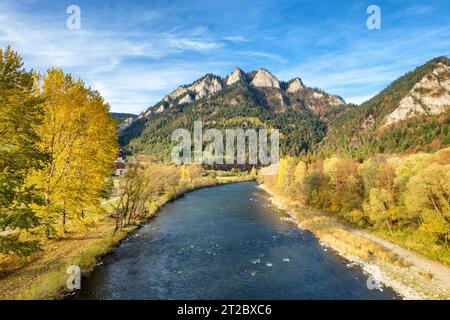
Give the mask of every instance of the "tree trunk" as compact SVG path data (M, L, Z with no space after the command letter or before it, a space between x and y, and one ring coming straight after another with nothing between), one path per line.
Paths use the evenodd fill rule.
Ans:
M62 227L63 234L67 233L66 232L65 225L66 227L66 213L67 212L63 211Z

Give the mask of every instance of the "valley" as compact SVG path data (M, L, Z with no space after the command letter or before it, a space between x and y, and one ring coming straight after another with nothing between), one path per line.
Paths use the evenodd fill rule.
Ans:
M0 212L0 282L3 299L57 299L65 297L76 299L341 299L448 299L449 242L450 120L450 61L446 56L432 59L396 80L375 96L360 105L348 104L343 98L306 85L299 77L280 82L268 69L246 72L238 68L224 78L209 73L190 84L180 86L141 114L112 113L99 93L60 69L51 69L41 75L22 69L22 58L9 47L2 52L1 102L0 153L2 192ZM279 141L270 143L279 153L272 164L253 157L245 141L258 131L275 133ZM183 154L194 154L194 163L172 162L173 151L177 146L173 135L178 129L189 137L183 147ZM72 265L78 266L84 275L85 287L78 293L67 289L66 269ZM209 148L203 136L215 136L214 144L233 150L209 163L205 161ZM247 181L255 181L274 197L275 204L284 206L283 213L269 203L269 197ZM227 132L244 132L242 139L228 141ZM385 284L385 291L372 291L373 287L379 289L378 280ZM187 247L179 247L187 239L198 239ZM205 252L215 262L205 267ZM156 270L148 273L149 260ZM218 282L212 290L204 284ZM126 271L132 264L135 268L131 274ZM250 255L256 247L262 253ZM373 280L379 269L381 279ZM194 271L202 269L206 278ZM142 288L141 279L149 279ZM119 270L120 280L112 270ZM173 239L162 243L159 238Z

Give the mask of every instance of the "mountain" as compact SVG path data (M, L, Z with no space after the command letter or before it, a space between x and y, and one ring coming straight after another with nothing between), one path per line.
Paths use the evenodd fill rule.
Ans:
M281 136L280 146L283 154L297 154L308 151L324 138L327 128L327 121L350 107L342 98L328 94L318 89L305 86L299 77L286 82L280 81L266 69L246 73L237 67L231 74L224 78L212 74L208 74L190 84L181 86L166 96L159 102L120 128L122 146L131 152L140 152L163 156L169 156L172 143L170 139L173 131L178 128L185 128L192 131L194 121L202 119L205 129L212 127L222 130L229 128L276 128L280 130Z
M135 114L127 113L117 113L111 112L110 115L116 120L118 124L119 130L121 130L126 127L130 125L133 120L136 116Z
M224 79L210 73L190 84L181 86L143 113L122 123L120 141L125 150L152 154L167 157L170 153L172 143L170 139L172 132L178 128L193 129L193 121L202 120L205 128L216 128L223 130L236 127L245 128L276 128L280 130L281 136L280 146L283 155L298 155L302 153L313 153L320 157L341 154L361 159L373 153L435 151L450 144L450 60L446 57L439 57L428 62L396 80L374 97L359 106L348 104L340 97L328 94L319 89L305 86L300 78L294 78L287 82L280 81L266 69L262 69L247 73L237 68Z
M339 114L329 126L326 136L320 145L320 153L328 155L342 153L361 158L368 154L390 152L405 152L434 151L450 144L449 126L450 122L450 60L446 57L440 57L432 60L410 72L395 81L377 95L360 106Z

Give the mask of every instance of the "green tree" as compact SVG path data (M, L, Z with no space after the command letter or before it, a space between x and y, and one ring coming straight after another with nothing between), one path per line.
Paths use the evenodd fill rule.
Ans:
M0 48L0 195L0 230L4 230L0 235L0 253L7 254L13 253L23 257L28 256L39 247L36 241L20 241L20 231L32 229L40 223L31 206L42 201L38 194L34 185L26 185L26 180L31 171L40 169L47 157L38 147L39 138L36 132L36 127L40 124L42 115L41 101L33 92L33 74L24 70L21 57L9 47L4 50Z

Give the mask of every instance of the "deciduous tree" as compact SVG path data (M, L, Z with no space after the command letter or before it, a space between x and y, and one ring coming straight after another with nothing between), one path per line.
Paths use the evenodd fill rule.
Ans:
M32 207L33 204L40 203L42 199L39 196L34 185L26 185L25 182L30 172L41 168L46 160L46 156L39 147L39 138L35 128L41 123L42 111L40 98L33 93L33 74L22 69L23 63L19 55L8 47L0 50L0 232L0 253L13 253L23 256L27 256L38 248L37 243L20 241L19 234L21 230L27 230L33 228L40 223Z
M30 180L30 184L35 184L42 190L45 201L44 205L37 208L40 216L45 223L47 235L51 235L55 231L65 232L68 219L75 223L85 221L85 213L100 210L100 199L108 185L107 179L113 171L114 167L113 161L116 157L117 151L116 122L109 116L109 107L97 92L90 90L79 80L75 80L69 75L65 74L59 69L51 69L40 80L37 89L44 99L43 109L45 113L42 124L39 125L37 132L40 138L40 148L46 151L50 156L50 160L43 170L35 171Z

